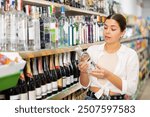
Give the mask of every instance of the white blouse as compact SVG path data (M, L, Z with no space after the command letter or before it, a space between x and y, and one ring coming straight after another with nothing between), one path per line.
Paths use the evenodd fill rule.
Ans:
M136 51L122 44L120 48L116 53L117 57L115 56L113 57L116 57L115 60L117 59L116 65L112 67L115 67L114 70L107 69L116 75L120 78L121 78L122 82L122 90L119 89L109 81L107 80L106 79L104 84L100 79L97 79L96 77L89 75L89 79L90 81L87 87L82 86L84 87L82 88L88 88L89 86L93 86L101 88L100 89L99 91L95 93L95 96L98 98L100 98L103 93L106 95L109 95L109 91L115 92L117 93L126 94L131 96L134 95L137 89L139 73L139 62L138 57ZM93 61L97 64L101 64L100 60L104 60L101 58L106 54L104 48L105 42L104 44L98 45L96 45L89 47L87 51ZM111 62L111 59L109 59L108 63L108 65L110 60Z

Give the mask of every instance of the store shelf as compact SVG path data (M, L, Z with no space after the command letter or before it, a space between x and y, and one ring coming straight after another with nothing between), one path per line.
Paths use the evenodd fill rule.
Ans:
M59 7L64 6L66 10L66 15L94 15L107 16L105 14L91 11L83 9L82 9L71 7L67 5L56 3L48 1L42 0L23 0L24 2L24 4L34 5L39 6L48 6L52 5L56 7L57 8L61 8Z
M43 56L47 56L50 55L63 53L68 52L74 51L77 46L71 46L69 47L63 48L49 49L40 50L34 51L27 51L19 52L20 55L23 59L32 58ZM80 45L82 49L85 49L93 45L102 44L103 42L104 41L101 42L93 43Z
M139 39L143 39L143 36L141 35L135 35L137 36L133 36L128 38L123 38L121 42L125 43L128 42L135 41Z
M146 50L146 48L140 48L137 52L138 54Z
M72 86L62 91L47 98L47 100L60 100L71 94L80 89L81 89L81 85L78 83L76 84L75 84Z

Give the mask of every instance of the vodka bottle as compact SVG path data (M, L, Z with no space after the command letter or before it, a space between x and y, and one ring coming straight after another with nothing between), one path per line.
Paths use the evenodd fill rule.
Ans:
M68 28L69 24L68 23L68 19L65 15L65 9L62 5L61 10L61 16L59 18L59 31L58 36L59 34L58 46L60 47L64 47L68 46L68 40L69 42L68 38L69 40L68 35Z
M18 22L17 11L15 9L15 0L7 0L6 3L7 5L8 3L7 12L5 12L5 17L6 25L5 29L6 27L5 31L6 29L6 34L7 46L7 50L10 51L17 51L18 49L18 42L17 38L18 40L17 34L18 36L17 31L17 27L18 29L17 22Z
M51 49L58 48L58 21L55 15L56 11L54 6L50 6L49 8L48 6L49 10L50 24L50 31L51 45Z
M27 44L28 46L27 41L28 41L27 38L27 15L23 12L22 8L23 2L23 0L16 0L17 3L16 4L17 13L18 17L18 23L17 21L18 25L16 26L18 26L17 30L18 36L18 50L20 51L24 51L28 49Z
M95 69L96 65L94 61L92 60L90 56L86 51L82 51L82 48L79 46L75 48L75 50L77 53L79 61L86 61L89 65L88 72L89 72L94 69Z

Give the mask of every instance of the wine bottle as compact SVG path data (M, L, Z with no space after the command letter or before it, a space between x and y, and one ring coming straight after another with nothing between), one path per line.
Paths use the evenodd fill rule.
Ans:
M33 63L32 61L32 67L33 75L35 80L36 88L36 100L41 100L42 98L42 93L41 80L38 74L37 65L37 58L32 59Z
M58 91L61 91L63 88L63 82L62 75L59 64L59 58L58 54L54 54L56 55L53 57L55 57L54 62L55 60L55 67L57 75L57 81L58 87Z
M25 77L23 71L20 75L20 78L18 82L19 83L20 95L20 100L28 100L28 92L27 85L25 79Z
M76 70L77 76L77 81L79 81L80 71L78 65L79 63L77 53L76 51L75 56L75 60L76 66L77 72Z
M25 76L27 80L28 94L28 99L31 100L36 100L36 87L35 80L31 71L30 59L28 59L27 62L26 67L26 71Z
M50 70L52 81L52 92L53 90L52 94L54 94L58 92L58 90L57 77L58 77L54 66L54 62L53 55L51 55L50 58L50 63L49 64Z
M63 63L66 73L66 86L69 87L70 87L71 83L70 75L70 71L69 66L67 62L67 53L64 53L63 59Z
M73 73L74 77L73 75L74 79L74 83L77 83L78 79L78 71L76 62L75 58L76 60L75 55L77 54L73 51L72 53L71 51L71 61L73 68Z
M48 57L42 57L43 63L43 67L44 73L46 77L47 81L47 85L46 83L47 87L47 96L51 96L52 94L52 80L50 76L50 72L48 66Z
M74 72L73 67L71 61L70 51L69 53L68 51L67 56L67 61L70 71L70 82L72 86L74 83L74 81L73 70Z
M42 57L39 57L38 60L38 68L39 76L41 80L41 83L42 87L41 85L42 89L42 99L46 99L47 95L47 80L43 71L42 61Z
M66 73L65 69L63 65L63 56L62 55L64 54L59 54L59 62L60 68L62 75L63 82L62 80L63 84L63 89L67 88L66 87Z
M0 100L5 100L6 99L5 96L5 91L0 91Z

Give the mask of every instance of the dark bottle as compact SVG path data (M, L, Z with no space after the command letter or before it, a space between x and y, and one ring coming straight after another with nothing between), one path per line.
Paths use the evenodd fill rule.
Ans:
M74 52L71 52L71 61L73 68L74 82L75 83L79 82L78 81L78 68L76 67L78 67L76 63L76 59L75 61L76 57L75 59L76 55L76 52L72 51Z
M7 91L0 91L0 100L5 100L6 99L5 96L5 92Z
M23 71L20 75L20 78L18 82L20 91L20 100L28 100L28 94L27 83L26 83L24 74Z
M57 81L58 87L58 91L61 91L63 88L63 82L62 75L59 64L59 58L58 54L55 54L54 58L55 56L54 60L55 64L55 68L57 75Z
M63 82L62 80L63 84L63 89L67 88L66 87L66 73L65 69L63 65L63 58L62 54L59 54L59 64L62 76Z
M70 70L67 60L67 53L64 53L63 59L63 63L66 73L66 86L69 87L71 86L71 81L70 74Z
M77 69L76 74L77 72L77 81L79 81L80 71L78 65L79 64L77 52L76 51L75 57L76 69Z
M41 83L41 79L38 74L37 65L37 58L33 58L35 59L32 59L32 67L33 75L35 80L36 90L36 100L41 100L42 98L42 90Z
M52 94L54 94L58 92L58 90L57 77L58 77L54 66L54 59L52 54L50 57L50 63L49 64L50 70L52 81L52 92L53 90Z
M73 67L71 61L70 51L69 53L68 51L67 56L67 61L70 71L70 81L72 86L74 83L74 79L73 70L74 72Z
M11 100L20 100L20 91L18 83L15 87L9 89L8 92L8 99Z
M50 76L50 72L48 66L48 57L44 57L42 58L43 62L43 68L45 76L47 80L47 85L46 83L47 87L47 96L51 96L52 94L52 78Z
M38 60L38 68L39 76L41 80L41 84L42 94L42 99L46 99L47 95L47 87L46 83L47 85L47 80L43 71L42 61L42 57L39 57Z
M26 67L26 71L25 76L27 81L28 93L28 99L31 100L36 100L36 87L35 80L31 71L30 59L28 59L27 62Z

